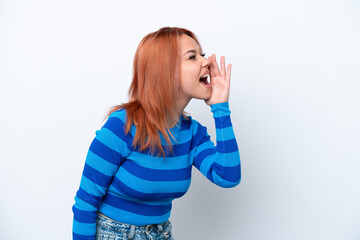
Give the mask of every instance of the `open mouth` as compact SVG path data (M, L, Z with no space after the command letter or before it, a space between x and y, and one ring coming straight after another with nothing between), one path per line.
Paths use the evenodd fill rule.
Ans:
M208 81L209 75L208 74L204 76L199 79L200 82L205 85L210 85L210 83Z

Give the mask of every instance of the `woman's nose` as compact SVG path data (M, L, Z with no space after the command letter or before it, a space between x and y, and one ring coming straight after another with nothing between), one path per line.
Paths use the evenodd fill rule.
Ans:
M210 60L204 57L203 56L203 61L202 66L205 67L209 67L209 66L211 62Z

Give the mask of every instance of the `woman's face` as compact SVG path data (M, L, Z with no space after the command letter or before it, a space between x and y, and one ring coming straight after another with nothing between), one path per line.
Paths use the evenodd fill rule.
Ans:
M212 90L209 79L211 78L209 77L210 69L209 71L210 61L202 56L201 55L200 48L194 39L187 35L183 34L180 37L180 51L182 60L181 63L181 86L183 97L185 97L185 100L191 100L191 98L201 99L206 100L210 98ZM207 78L199 80L205 75L207 75Z

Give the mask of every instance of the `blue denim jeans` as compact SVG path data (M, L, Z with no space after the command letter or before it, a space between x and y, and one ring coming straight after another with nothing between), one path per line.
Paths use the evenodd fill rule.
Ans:
M172 227L169 220L163 223L159 224L152 224L143 226L139 226L121 223L111 219L107 217L100 213L98 213L97 221L96 234L96 240L126 240L130 239L135 240L174 240L171 231Z

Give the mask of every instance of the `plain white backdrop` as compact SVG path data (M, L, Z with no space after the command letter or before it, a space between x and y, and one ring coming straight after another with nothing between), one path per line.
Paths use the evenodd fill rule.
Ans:
M27 239L71 239L72 207L79 184L87 151L96 131L103 125L105 115L111 106L127 101L127 92L132 76L132 60L140 40L147 34L165 26L185 27L195 32L208 56L213 53L226 56L226 63L232 63L230 106L233 125L240 151L243 181L234 189L223 189L212 184L194 168L192 184L188 193L180 199L174 201L171 218L175 240L201 239L282 240L345 240L360 240L360 128L359 97L360 83L360 2L355 0L320 0L188 1L90 1L0 0L0 130L0 239L8 240ZM215 139L214 124L210 108L203 101L193 100L186 109L197 120L208 127L209 134Z

